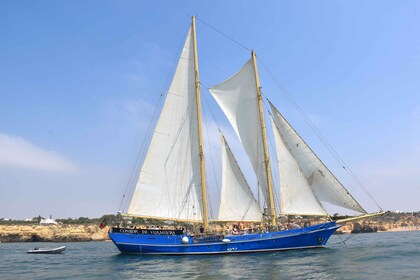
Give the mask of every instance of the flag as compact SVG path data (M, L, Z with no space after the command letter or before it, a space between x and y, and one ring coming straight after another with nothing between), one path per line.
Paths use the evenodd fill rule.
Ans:
M102 229L106 226L108 225L105 219L103 219L99 226L100 229Z

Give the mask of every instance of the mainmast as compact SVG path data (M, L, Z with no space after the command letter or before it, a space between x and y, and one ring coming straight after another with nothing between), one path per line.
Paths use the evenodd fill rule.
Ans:
M269 205L271 220L271 224L274 225L276 224L276 213L274 201L273 190L273 186L272 181L270 164L268 148L267 143L266 132L266 128L265 124L263 106L261 88L259 79L255 53L253 50L251 51L254 69L257 93L261 126L262 130L262 134L265 164L268 192L268 200Z
M207 230L208 226L208 221L207 198L206 184L205 169L205 162L203 144L202 128L201 113L200 85L198 66L197 42L196 37L196 31L195 16L192 16L192 26L193 42L194 58L195 80L196 97L198 128L199 147L200 165L201 182L202 192L202 199L203 219L204 229Z

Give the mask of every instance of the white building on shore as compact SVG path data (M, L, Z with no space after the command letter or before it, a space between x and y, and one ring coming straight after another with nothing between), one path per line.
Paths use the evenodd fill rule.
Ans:
M42 225L47 225L56 224L54 225L58 224L55 220L50 217L51 218L42 218L41 216L40 223Z

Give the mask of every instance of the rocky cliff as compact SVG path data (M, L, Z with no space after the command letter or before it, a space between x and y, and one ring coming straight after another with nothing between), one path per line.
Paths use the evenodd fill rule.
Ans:
M361 220L347 223L340 228L338 232L345 233L361 233L366 232L389 231L407 231L420 230L420 212L408 213L398 213L386 212L384 215L371 218L365 220Z
M101 229L96 225L0 225L0 242L48 242L52 241L57 242L68 242L91 241L100 241L109 240L107 233L108 233L108 227Z

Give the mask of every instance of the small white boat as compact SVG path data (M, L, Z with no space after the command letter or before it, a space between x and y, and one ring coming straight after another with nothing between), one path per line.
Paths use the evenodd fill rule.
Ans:
M37 247L33 249L28 251L27 253L47 254L55 254L60 253L66 250L66 246L60 246L62 247L52 248L39 248Z

